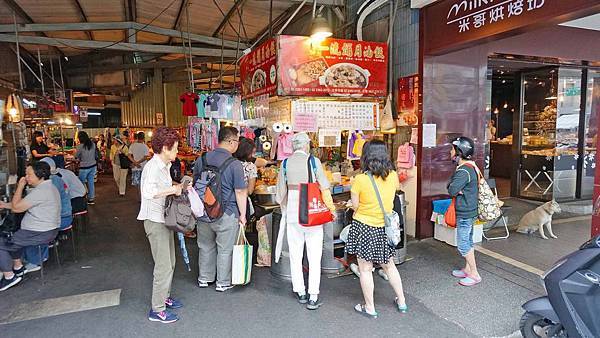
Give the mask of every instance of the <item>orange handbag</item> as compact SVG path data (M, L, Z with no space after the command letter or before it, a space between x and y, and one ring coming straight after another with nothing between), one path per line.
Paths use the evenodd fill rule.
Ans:
M453 197L451 203L446 212L444 215L444 220L447 226L452 227L456 227L456 222L457 224L456 217L456 208L455 210L456 197Z

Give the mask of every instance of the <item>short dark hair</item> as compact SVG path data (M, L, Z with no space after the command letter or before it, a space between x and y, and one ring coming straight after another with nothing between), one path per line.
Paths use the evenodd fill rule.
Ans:
M255 143L250 139L244 137L240 137L239 142L239 144L237 149L233 156L234 157L241 161L248 162L253 162L252 159L252 154L254 150L256 147Z
M36 177L40 179L48 180L50 178L51 172L49 164L45 162L44 162L39 161L32 164L31 165L32 168Z
M361 169L365 172L371 172L372 175L386 179L390 172L395 169L391 160L385 143L380 140L374 139L365 144L362 151L361 162Z
M33 134L33 138L42 137L43 137L43 133L40 131L34 131Z
M154 131L151 142L153 151L156 154L160 154L165 146L170 150L176 142L179 142L179 135L175 129L166 127L160 127Z
M145 140L145 136L144 132L138 132L136 135L136 139L139 140Z
M235 127L229 126L225 126L227 127L223 127L219 130L218 137L218 142L221 143L227 140L231 139L235 139L239 136L239 132Z

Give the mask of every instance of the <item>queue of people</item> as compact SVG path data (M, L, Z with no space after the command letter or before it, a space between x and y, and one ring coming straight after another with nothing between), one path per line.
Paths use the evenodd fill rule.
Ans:
M399 188L399 179L384 142L373 139L364 146L360 163L361 173L356 177L351 190L351 198L354 214L345 250L348 254L357 256L364 302L356 305L353 310L369 318L378 318L373 296L374 286L372 273L375 266L381 266L395 294L393 302L398 312L408 313L401 277L393 261L395 248L389 244L384 229L384 216L392 211L396 192ZM220 172L217 176L222 190L222 216L209 220L201 218L197 223L199 258L198 287L205 288L216 282L215 291L224 292L232 288L231 279L232 253L239 227L245 227L247 220L247 209L252 207L247 194L253 191L257 176L253 157L255 149L252 141L239 137L238 130L232 127L223 127L218 134L218 148L198 158L194 166L194 180L211 180L206 175L206 168ZM292 144L294 152L282 165L279 171L276 199L280 205L285 219L294 298L310 310L316 310L322 305L320 298L321 261L323 242L323 225L307 227L299 223L299 186L309 181L309 176L314 177L320 189L323 202L335 218L335 210L328 180L318 159L310 155L310 138L304 132L293 136ZM155 132L152 141L154 156L143 169L141 180L142 203L138 219L143 220L155 263L151 310L147 319L164 323L172 323L180 318L171 310L183 307L182 303L171 297L171 286L175 262L173 234L164 224L164 197L182 194L182 184L174 182L169 174L171 163L175 158L179 138L174 130L162 127ZM447 189L451 195L461 197L456 207L459 220L459 251L466 259L465 268L451 272L454 276L462 278L459 284L469 286L482 282L475 265L472 238L472 224L476 215L477 195L476 174L461 168L473 155L473 141L464 137L452 142L451 158L458 163L457 171L450 181ZM308 290L305 283L302 264L305 246L309 264Z

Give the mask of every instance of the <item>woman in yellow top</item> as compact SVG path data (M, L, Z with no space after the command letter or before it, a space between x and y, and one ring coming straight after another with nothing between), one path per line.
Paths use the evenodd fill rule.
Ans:
M352 204L355 211L353 222L350 228L345 250L349 254L357 255L360 274L360 282L365 304L357 304L354 310L370 318L377 318L378 314L375 310L373 295L374 287L372 271L374 264L379 264L387 275L396 295L394 303L400 313L406 313L408 308L405 302L401 278L392 258L395 253L395 248L389 245L385 232L384 215L380 207L375 190L367 172L372 174L383 203L386 214L392 211L396 192L399 188L399 180L389 156L385 143L379 140L372 140L365 144L361 158L361 168L363 173L356 176L351 191Z

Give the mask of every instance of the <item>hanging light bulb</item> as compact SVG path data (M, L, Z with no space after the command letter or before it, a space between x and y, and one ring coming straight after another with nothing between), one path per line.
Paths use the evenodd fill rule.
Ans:
M505 109L509 108L508 107L508 103L506 101L503 107Z
M313 16L311 28L311 39L316 42L320 42L329 37L333 35L331 27L328 21L319 13L317 16L316 9L317 1L315 0L313 4Z
M16 118L18 113L17 109L15 107L11 107L13 108L10 108L9 113L12 118Z

